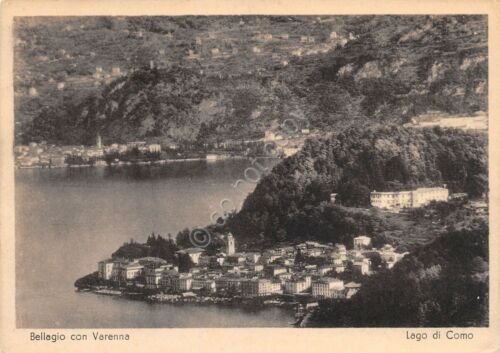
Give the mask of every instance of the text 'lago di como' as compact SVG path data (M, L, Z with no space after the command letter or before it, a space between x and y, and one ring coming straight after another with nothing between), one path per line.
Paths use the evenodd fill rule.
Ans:
M417 342L429 340L440 340L444 339L448 340L465 341L474 339L474 334L470 332L463 332L449 329L451 330L437 330L431 333L423 332L418 332L406 331L406 339L409 340L417 341Z

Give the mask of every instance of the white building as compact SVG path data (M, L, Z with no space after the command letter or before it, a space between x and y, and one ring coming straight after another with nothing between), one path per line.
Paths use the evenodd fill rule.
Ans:
M230 256L235 254L235 240L232 234L230 232L226 237L225 242L226 240L226 253L229 257Z
M289 280L285 281L284 292L288 294L294 294L301 293L311 288L311 276L305 276L301 278L293 278Z
M344 289L344 281L334 278L330 278L322 278L312 283L312 293L313 297L328 298L334 298L341 297L343 293Z
M140 275L143 273L144 267L143 265L142 265L137 262L133 262L129 264L128 264L123 267L122 276L123 281L127 281L135 279Z
M196 277L198 278L193 278L192 283L192 290L207 290L211 292L215 292L216 290L216 283L214 279L207 278L201 277Z
M276 285L273 285L272 281L268 279L248 279L241 281L241 289L243 296L251 297L260 296L264 296L272 294L275 289L276 291Z
M415 208L424 206L433 201L448 201L449 192L447 188L443 187L433 187L431 188L421 188L411 191L378 192L375 191L371 193L370 197L372 206L393 211L397 211L402 208Z
M159 144L149 144L148 147L149 152L152 153L160 153L161 151L161 145Z
M171 279L171 285L173 290L177 292L183 292L191 290L192 288L193 281L192 274L188 273L189 274L181 274L183 273L175 275Z
M365 249L369 247L371 244L371 238L367 236L358 236L353 239L353 248L359 250Z
M201 255L204 251L203 249L199 248L188 248L186 249L180 250L176 252L176 253L180 255L183 254L188 254L194 264L198 264Z
M98 277L101 279L107 280L111 280L112 278L114 260L112 259L109 259L101 261L98 264Z
M165 267L161 266L163 267L147 267L145 268L146 288L155 289L153 288L158 288L160 287L163 276L164 270L165 272Z

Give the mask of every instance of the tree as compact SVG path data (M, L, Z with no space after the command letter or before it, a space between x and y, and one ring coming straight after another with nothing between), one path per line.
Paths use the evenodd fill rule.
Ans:
M189 254L182 254L182 253L178 255L178 262L179 272L183 273L191 271L189 270L195 266Z
M305 257L302 255L301 250L302 249L297 249L296 256L295 254L295 259L294 263L297 264L301 264L305 261Z
M365 186L356 181L350 181L341 185L339 189L337 198L342 205L352 207L370 207L370 190Z
M176 237L176 243L179 248L186 248L193 247L193 245L190 240L190 230L187 228L185 228L185 229L179 232Z

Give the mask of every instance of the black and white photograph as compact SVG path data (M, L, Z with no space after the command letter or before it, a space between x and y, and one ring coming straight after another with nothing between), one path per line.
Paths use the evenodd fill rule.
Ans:
M490 326L488 80L489 64L488 15L473 14L357 15L286 15L280 15L80 16L16 16L13 20L13 83L14 109L13 154L15 190L15 324L17 329L30 329L36 340L53 340L50 329L288 328L298 331L309 328L463 328L441 331L450 340L470 340L472 334L464 328L486 328ZM126 335L117 330L111 339L120 340Z

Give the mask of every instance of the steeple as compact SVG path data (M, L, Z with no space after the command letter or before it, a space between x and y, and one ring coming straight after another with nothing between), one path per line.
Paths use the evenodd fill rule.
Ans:
M102 148L102 144L101 137L98 131L96 139L96 147L98 148Z
M226 234L226 254L229 255L234 255L235 253L235 240L232 234L230 232L227 236Z

